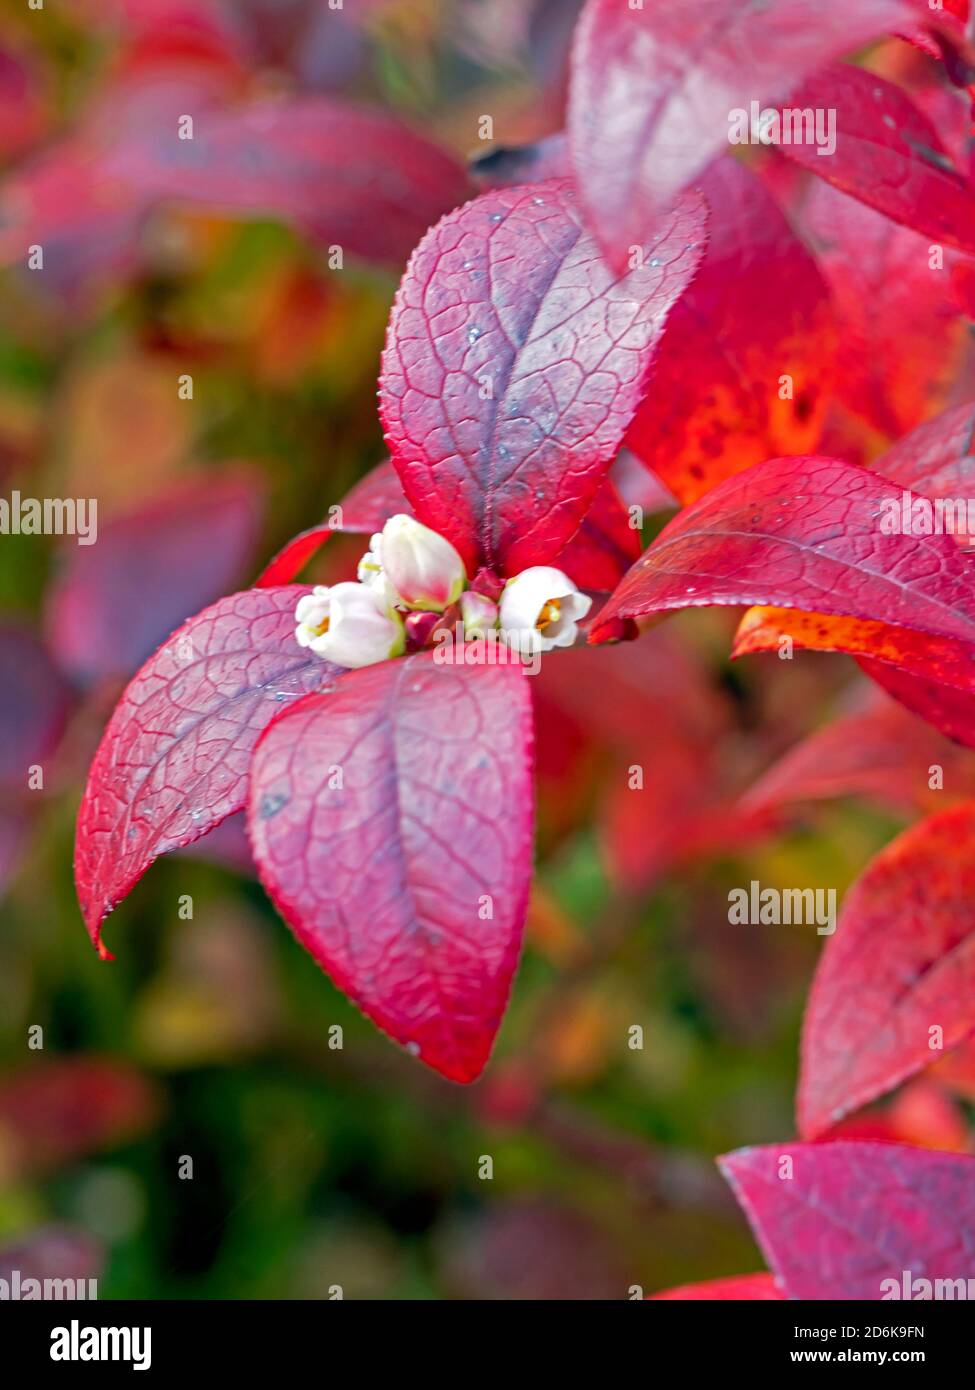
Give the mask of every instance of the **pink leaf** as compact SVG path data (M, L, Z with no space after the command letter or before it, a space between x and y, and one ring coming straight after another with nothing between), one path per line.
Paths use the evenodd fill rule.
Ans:
M49 653L30 628L13 622L0 622L0 727L5 735L0 750L0 896L5 892L8 882L18 868L39 810L38 789L31 790L32 768L41 766L48 789L55 780L50 763L58 748L72 708L73 694Z
M35 1227L21 1233L13 1240L5 1240L0 1247L0 1276L9 1286L14 1279L18 1279L23 1290L28 1279L46 1280L95 1280L100 1277L106 1259L100 1242L83 1228L50 1225Z
M65 725L72 703L71 691L46 648L29 628L12 622L0 623L0 724L5 734L0 750L0 791L28 791L28 772L31 764L40 763L54 751Z
M379 464L351 489L330 518L292 538L271 561L255 582L259 588L291 582L331 535L337 532L369 534L381 531L387 519L398 513L413 514L391 461ZM641 552L640 532L630 525L630 517L609 477L602 482L576 534L555 559L580 588L601 591L612 590Z
M975 599L972 595L972 569L950 535L888 535L880 529L881 502L896 494L895 486L875 473L837 460L818 458L773 459L726 480L673 519L628 574L595 621L591 636L596 640L614 618L643 616L687 607L717 604L765 604L876 620L933 635L975 640Z
M325 97L305 96L227 106L221 93L215 105L208 69L202 94L196 81L184 82L182 68L176 78L148 84L143 78L108 96L107 108L90 127L53 146L8 183L0 201L0 263L19 263L28 244L44 243L46 276L65 293L77 295L90 278L104 279L127 272L138 261L140 229L149 210L164 202L230 214L275 217L291 223L313 239L380 263L400 266L428 226L471 192L462 167L454 158L389 115ZM178 140L174 110L194 114L194 139Z
M703 252L704 210L699 198L688 199L659 223L644 227L642 265L619 278L610 273L581 223L574 193L564 180L488 193L449 216L429 232L411 258L391 317L381 377L381 412L390 452L416 516L456 544L472 572L483 564L510 575L529 565L550 563L574 535L608 468L641 396L667 313L687 285Z
M94 943L103 956L108 954L101 942L101 923L159 855L192 843L246 803L250 758L258 736L287 701L326 686L337 669L299 648L294 639L294 609L303 587L245 591L225 598L188 621L155 653L129 684L114 712L91 765L76 827L75 878L80 905Z
M388 114L319 96L298 96L206 113L196 122L193 141L180 141L169 129L131 142L122 141L106 162L105 174L127 188L133 197L173 201L242 214L275 216L293 222L313 237L374 261L399 264L429 225L468 194L464 171L454 158Z
M899 87L874 74L847 64L834 64L816 74L789 101L797 109L835 111L835 151L823 155L821 146L804 141L781 145L782 152L814 174L903 225L965 251L975 251L975 188L956 170L932 123Z
M760 4L731 0L698 0L692 5L648 4L636 10L618 0L589 0L576 32L568 120L571 157L587 213L615 264L622 265L629 245L640 243L645 230L728 141L730 112L785 97L805 76L827 62L913 20L918 23L931 12L910 0L848 0L840 23L826 23L817 0L771 0Z
M817 970L805 1017L798 1105L800 1134L813 1139L842 1118L939 1059L940 1051L931 1051L931 1026L941 1028L940 1044L948 1050L975 1031L975 803L967 802L927 819L896 838L868 866L845 898L834 936L829 939Z
M302 700L269 728L254 756L248 827L261 880L295 934L335 981L384 1031L447 1078L468 1083L481 1074L504 1010L520 947L532 865L531 710L524 673L518 666L446 666L425 654L352 672L331 692Z
M892 1291L891 1279L900 1290L905 1270L915 1279L966 1279L972 1272L971 1252L975 1241L975 1157L934 1152L896 1144L840 1141L821 1144L788 1143L741 1149L718 1160L743 1207L768 1262L790 1298L816 1300L878 1300ZM791 1160L793 1177L786 1177L785 1159Z
M131 673L188 616L219 597L239 581L256 544L263 507L262 492L256 477L242 471L227 476L201 479L180 486L101 526L95 545L78 545L71 539L62 548L60 572L46 599L46 628L65 668L82 682Z

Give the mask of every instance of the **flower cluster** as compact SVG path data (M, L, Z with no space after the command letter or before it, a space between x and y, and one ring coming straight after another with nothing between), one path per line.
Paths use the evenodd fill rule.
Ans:
M380 533L373 535L357 569L358 581L318 587L300 599L295 612L297 643L323 658L347 668L362 667L427 646L447 615L461 622L466 639L482 638L492 632L523 657L574 644L580 622L592 604L558 568L535 565L512 578L493 596L470 587L462 558L448 540L406 514L391 516Z

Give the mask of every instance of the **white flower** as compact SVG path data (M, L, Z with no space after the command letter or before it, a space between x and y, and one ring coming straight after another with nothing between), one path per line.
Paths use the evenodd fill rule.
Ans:
M488 598L468 589L460 596L460 606L465 635L468 638L481 635L497 626L499 614L498 606Z
M344 582L330 587L316 586L311 594L301 597L295 610L296 640L300 646L310 648L316 655L347 668L363 667L401 654L406 646L402 620L372 588L360 583Z
M440 612L456 601L465 587L467 576L461 556L447 539L405 514L398 514L388 520L379 536L372 539L379 544L369 547L378 557L382 572L399 604L411 609Z
M537 566L527 569L507 582L500 599L500 623L504 639L509 646L524 655L531 655L558 647L570 647L576 639L578 621L588 613L592 600L581 593L566 575L553 567Z

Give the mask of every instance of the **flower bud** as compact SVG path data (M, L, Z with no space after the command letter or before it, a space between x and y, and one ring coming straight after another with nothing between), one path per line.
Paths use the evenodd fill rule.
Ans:
M500 599L500 623L504 640L511 647L525 656L559 647L568 647L574 644L578 631L577 622L588 613L592 600L580 592L564 573L552 567L538 566L527 569L507 582Z
M357 575L358 582L365 585L376 592L387 606L394 606L397 598L392 592L382 569L379 551L382 537L380 533L374 533L370 539L369 548L358 562Z
M364 584L344 582L330 587L319 586L299 600L295 613L297 643L321 657L343 667L358 668L400 655L405 647L403 624L398 614L386 605L379 593Z
M415 611L407 615L404 620L404 625L408 650L414 651L421 650L428 646L434 631L442 619L441 615L428 611Z
M467 590L460 596L460 607L465 637L470 638L482 635L497 626L499 614L498 606L488 598L471 590Z
M447 539L407 515L398 513L387 521L380 536L377 551L383 573L395 597L394 601L408 608L440 612L458 599L466 584L466 573L461 556Z

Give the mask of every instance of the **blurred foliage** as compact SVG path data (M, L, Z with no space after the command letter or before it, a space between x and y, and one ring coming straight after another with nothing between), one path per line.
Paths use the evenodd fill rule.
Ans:
M668 841L646 882L620 882L613 873L611 798L629 761L644 761L657 825L690 811L685 792L722 804L731 831L736 798L765 766L844 703L853 667L801 658L785 677L775 660L727 667L728 619L696 613L647 638L642 660L660 682L645 708L639 756L622 757L609 730L551 687L539 690L540 808L537 879L526 952L496 1054L480 1084L465 1091L427 1073L369 1026L296 944L250 876L236 830L157 864L107 926L115 963L101 963L88 943L72 893L72 825L87 760L127 671L97 667L45 711L35 695L13 708L29 660L4 654L3 735L44 767L44 789L25 792L20 774L0 791L0 1133L0 1263L65 1263L65 1251L101 1276L101 1297L327 1297L337 1284L348 1298L616 1297L760 1267L761 1259L711 1160L726 1149L790 1135L800 1011L819 945L811 928L728 926L727 889L749 881L845 885L897 825L897 809L833 804L741 841L713 826L690 863ZM382 454L374 385L395 275L357 263L334 275L308 240L271 220L235 221L162 209L142 228L143 264L89 297L53 298L21 274L5 273L0 301L0 483L27 496L97 496L103 538L114 520L159 511L175 486L195 487L196 503L243 463L260 499L260 533L226 538L227 575L199 574L199 553L167 553L172 578L194 590L193 609L249 579L287 537L318 519ZM348 0L341 33L311 0L240 0L255 87L351 94L417 118L462 156L476 144L476 112L492 110L499 140L530 139L557 127L567 39L578 5L491 0ZM9 0L0 20L4 152L12 165L81 121L110 78L132 4L48 6L43 23ZM40 643L43 689L58 692L65 649L77 650L76 611L63 603L71 539L0 537L0 605L16 641ZM165 573L146 588L137 562L128 575L142 641L157 640ZM963 1113L944 1091L934 1133L968 1143ZM334 543L317 562L326 575L347 570L359 547ZM661 725L664 711L698 702L698 721ZM194 401L178 399L179 372L194 373ZM665 753L685 741L691 762L676 766ZM559 678L585 692L569 657ZM634 1024L644 1029L642 1050L627 1045ZM478 1177L483 1155L493 1157L493 1179Z

